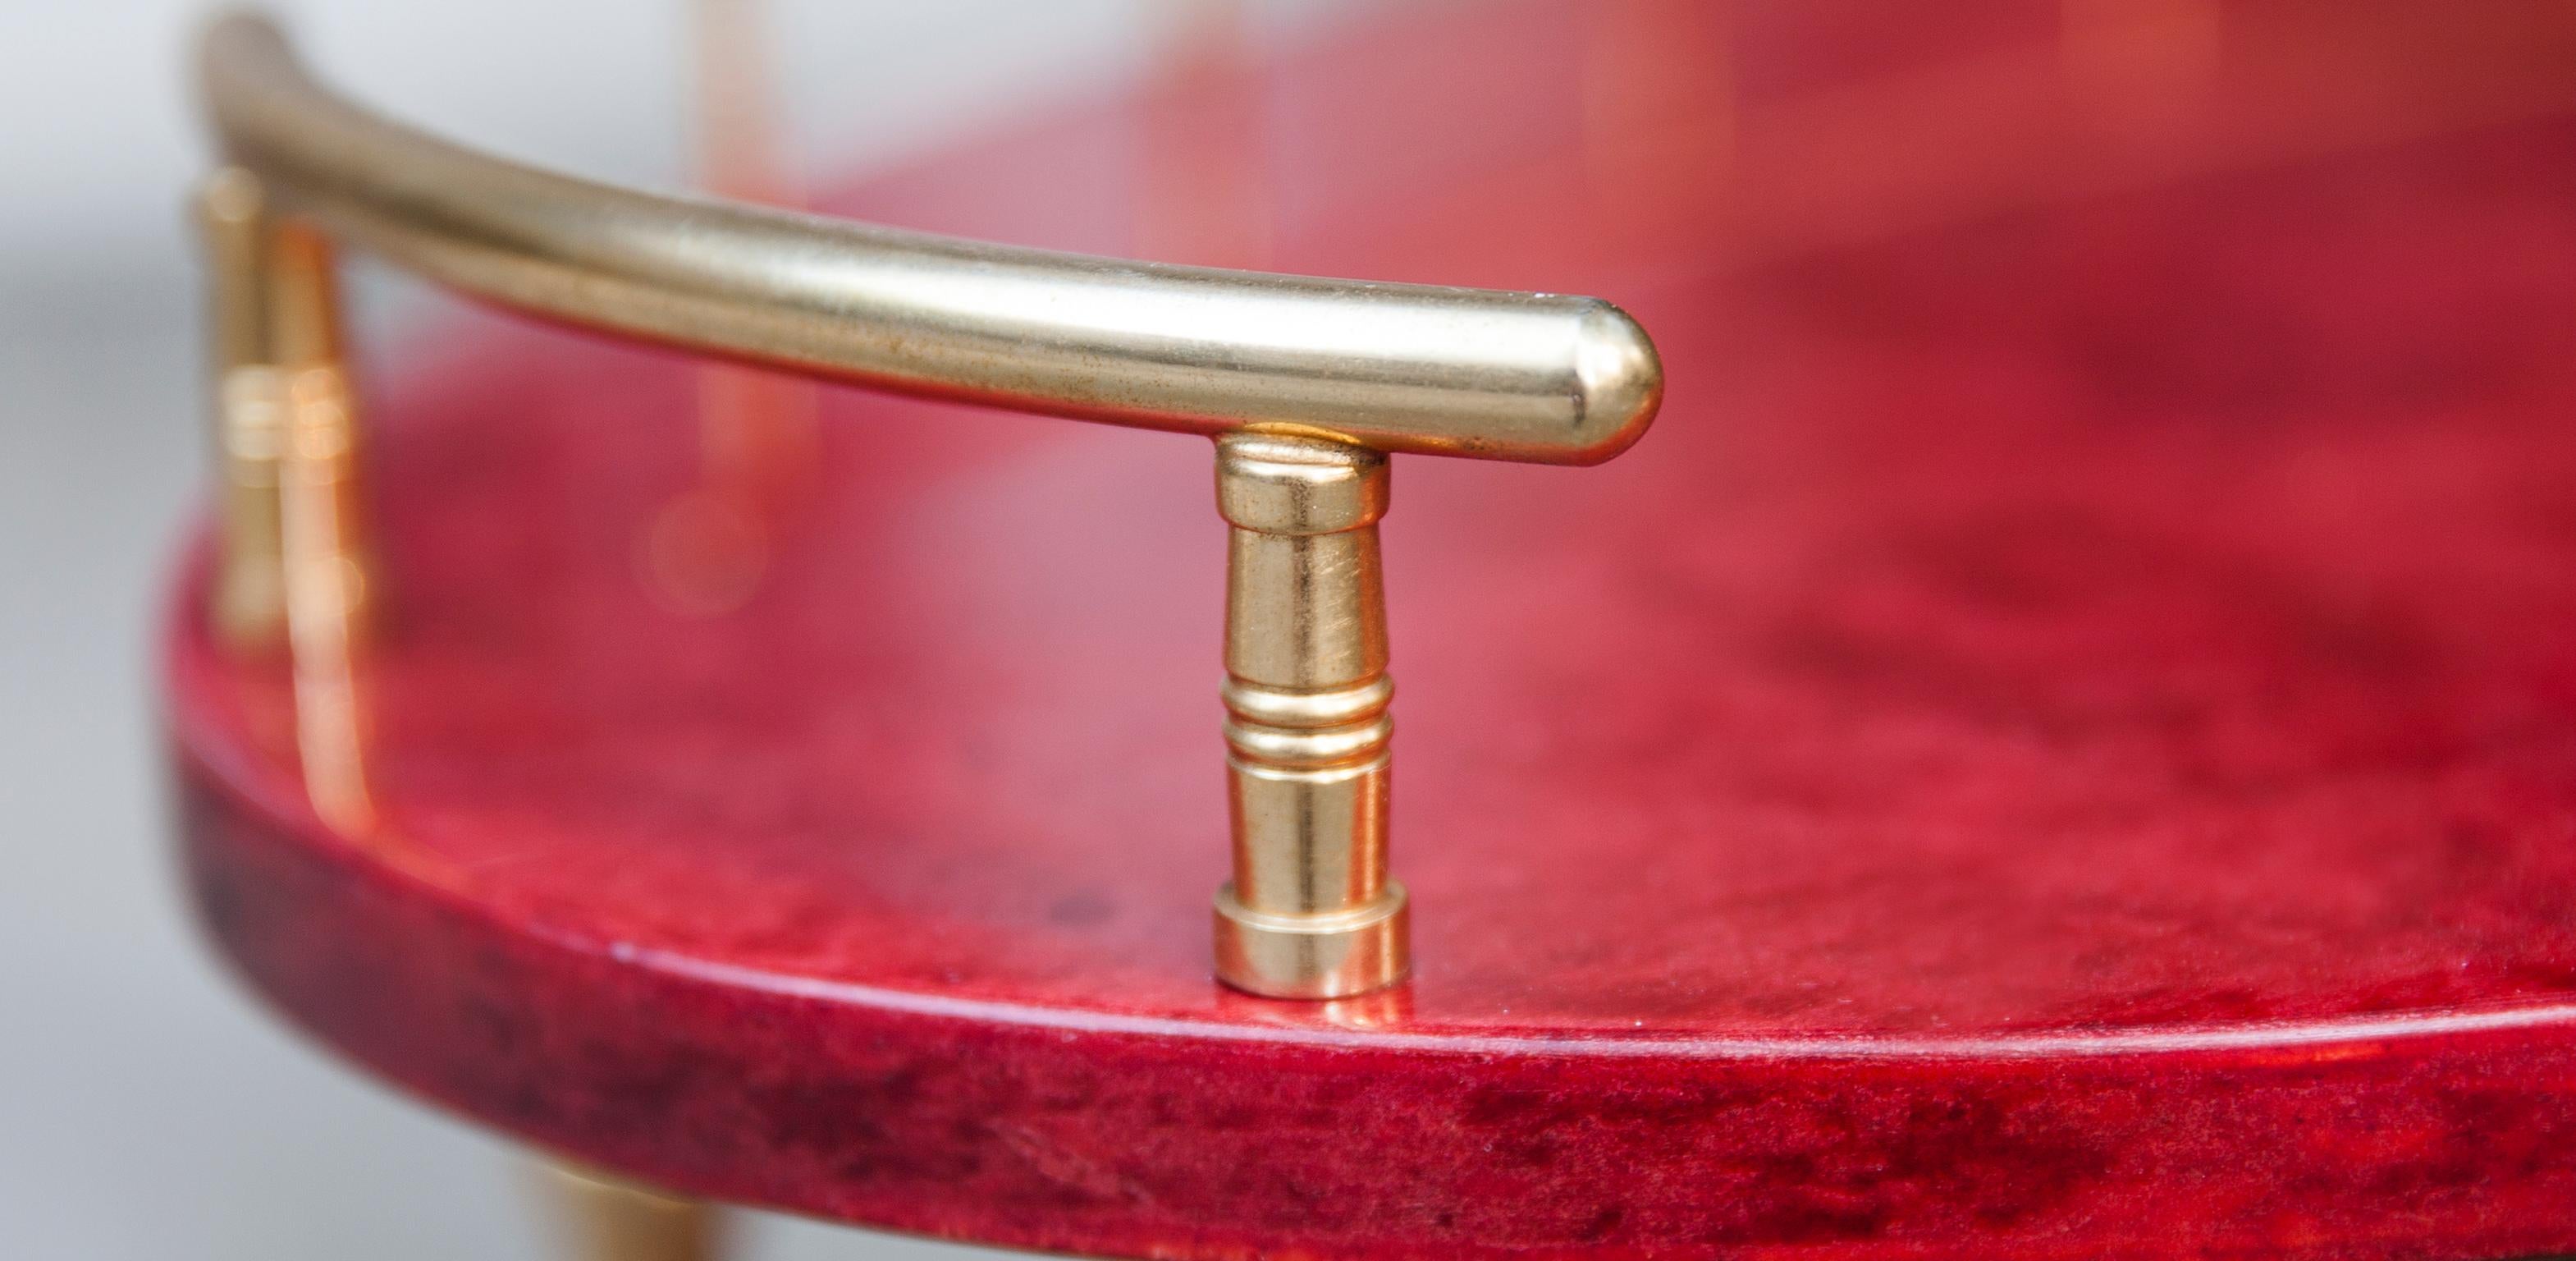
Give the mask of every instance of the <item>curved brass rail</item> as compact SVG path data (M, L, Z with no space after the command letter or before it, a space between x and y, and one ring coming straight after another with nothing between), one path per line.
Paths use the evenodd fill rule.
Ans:
M1228 984L1269 996L1333 1000L1398 984L1409 972L1409 895L1387 872L1391 686L1377 523L1387 507L1388 452L1420 452L1559 464L1594 464L1632 445L1660 403L1662 371L1650 339L1629 316L1599 299L1231 272L1046 252L604 186L479 155L370 114L314 84L267 22L237 15L210 28L201 54L205 93L227 162L201 193L217 338L225 529L212 615L229 640L251 648L284 640L295 665L298 740L308 792L325 820L354 833L372 827L355 660L372 587L352 397L341 369L330 245L348 240L449 287L577 325L870 386L1217 438L1217 504L1229 528L1225 703L1234 877L1214 899L1215 971Z
M1627 314L1600 299L1248 273L1117 260L989 244L740 205L636 192L546 172L469 151L370 113L315 83L268 21L236 14L209 28L199 57L204 95L226 157L258 175L279 208L438 282L508 305L583 326L877 387L1143 427L1218 435L1251 427L1301 428L1384 452L1420 452L1558 464L1591 464L1618 454L1643 433L1661 398L1661 368L1650 339Z

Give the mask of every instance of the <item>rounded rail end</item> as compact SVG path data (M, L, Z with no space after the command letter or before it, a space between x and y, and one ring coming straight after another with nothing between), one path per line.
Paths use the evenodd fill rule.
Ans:
M1577 458L1572 463L1592 465L1613 458L1635 444L1652 423L1663 397L1663 368L1650 335L1631 315L1609 302L1595 300L1583 317L1575 358Z

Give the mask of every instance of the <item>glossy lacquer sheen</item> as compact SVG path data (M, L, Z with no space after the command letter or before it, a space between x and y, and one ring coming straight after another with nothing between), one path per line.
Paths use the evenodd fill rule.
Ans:
M842 392L825 397L810 486L767 504L755 585L732 613L674 601L652 528L701 475L687 363L554 331L465 316L365 375L381 631L360 660L372 828L335 834L307 804L283 662L223 649L201 618L202 555L173 592L164 666L188 877L213 941L279 1012L388 1081L516 1137L686 1192L1015 1247L1172 1257L2507 1258L2576 1247L2576 185L2559 9L2250 5L2098 65L2074 6L1944 6L1913 30L1874 4L1676 5L1426 7L1246 84L1161 87L868 183L835 206L878 221L1046 245L1271 268L1604 293L1655 329L1673 378L1665 418L1631 457L1589 473L1399 458L1383 541L1404 699L1397 867L1413 898L1414 980L1362 1001L1282 1004L1226 991L1208 976L1206 894L1225 872L1226 771L1210 746L1225 543L1201 442ZM1239 92L1273 111L1262 230L1194 236L1165 210L1236 186L1186 119L1230 116ZM1581 120L1630 107L1694 119L1638 152L1589 144ZM1513 92L1399 73L1470 54ZM1579 61L1646 95L1531 85ZM1728 180L1694 180L1722 100Z

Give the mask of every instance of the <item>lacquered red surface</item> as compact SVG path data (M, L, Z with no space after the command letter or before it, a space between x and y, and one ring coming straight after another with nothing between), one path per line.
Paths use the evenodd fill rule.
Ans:
M2550 10L2242 5L2106 71L2060 5L1963 6L1897 31L1877 5L1450 7L1390 20L1248 80L1190 78L867 184L840 210L1001 239L1328 272L1602 292L1645 320L1671 369L1666 418L1631 456L1591 471L1402 460L1386 536L1400 702L1396 869L1415 894L1418 980L1398 995L1323 1008L1240 998L1209 981L1206 902L1226 863L1216 683L1222 551L1204 443L848 393L826 395L814 493L778 507L764 581L735 613L676 609L639 557L654 517L699 476L685 364L479 316L377 373L370 462L389 608L365 674L377 830L334 836L303 802L283 668L211 646L183 580L166 658L189 871L215 942L279 1010L376 1073L510 1133L691 1191L957 1238L1116 1255L2472 1258L2576 1249L2576 138ZM1250 169L1168 119L1215 94L1273 121ZM1247 180L1269 192L1249 228L1163 237L1195 196L1239 214ZM1634 152L1603 141L1601 118L1669 120ZM2033 100L2067 144L2013 146ZM1507 74L1426 76L1435 52Z

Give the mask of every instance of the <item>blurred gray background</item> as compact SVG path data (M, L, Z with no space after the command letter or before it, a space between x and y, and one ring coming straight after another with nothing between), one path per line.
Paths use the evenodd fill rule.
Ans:
M199 481L201 430L196 289L182 196L205 161L185 74L186 46L209 6L182 0L0 0L0 1256L15 1261L67 1258L534 1258L550 1254L518 1156L508 1146L377 1087L276 1026L199 951L165 855L147 635L162 569ZM679 0L444 0L439 4L282 0L277 6L327 75L394 113L482 146L596 176L666 188L680 183L686 150L687 16ZM997 125L1054 99L1099 92L1143 71L1189 14L1185 0L806 0L769 4L765 18L788 154L805 176L841 176ZM736 1254L750 1259L968 1256L969 1250L744 1214ZM1262 39L1293 40L1340 18L1353 0L1271 0L1245 15Z

